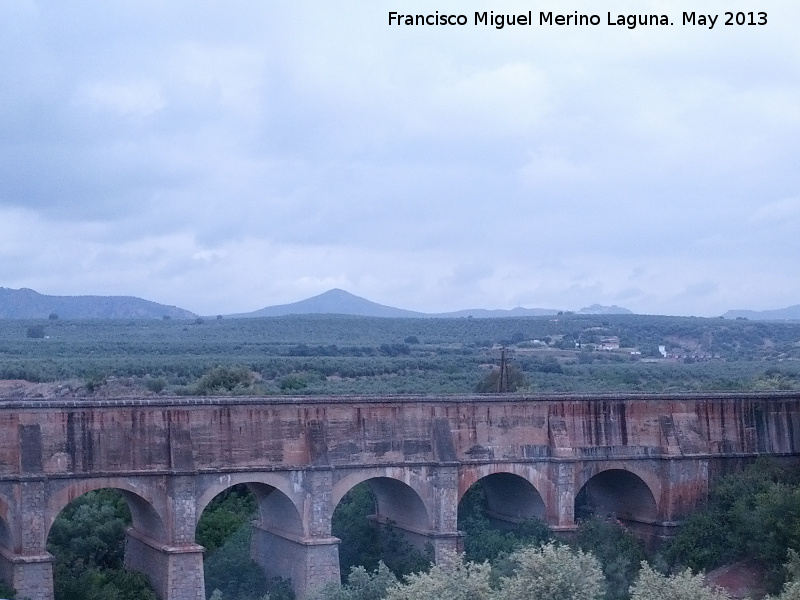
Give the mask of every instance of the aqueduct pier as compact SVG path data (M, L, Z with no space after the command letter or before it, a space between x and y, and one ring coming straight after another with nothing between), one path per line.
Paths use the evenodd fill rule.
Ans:
M195 527L204 509L216 495L236 484L247 484L259 501L258 519L253 523L252 557L271 575L291 577L300 599L310 587L339 578L338 539L331 535L331 518L337 504L354 485L367 481L376 498L377 520L390 520L415 544L433 546L436 555L459 547L457 509L460 498L476 481L482 483L493 518L512 523L535 515L557 531L574 529L576 506L654 528L671 528L705 499L709 480L763 454L790 458L800 454L800 393L632 395L448 396L205 398L163 398L96 400L0 400L0 577L30 600L53 600L52 557L46 550L47 535L57 515L69 502L92 489L120 489L130 507L133 523L126 542L125 565L147 574L162 600L203 600L202 547L195 542Z

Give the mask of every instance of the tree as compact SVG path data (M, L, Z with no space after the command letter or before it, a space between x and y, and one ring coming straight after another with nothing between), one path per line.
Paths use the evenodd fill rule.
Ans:
M475 387L475 391L479 393L488 393L497 392L499 387L500 381L501 369L494 368L483 377ZM523 372L514 365L508 365L508 392L514 392L526 386L527 382Z
M525 598L540 600L599 600L603 594L604 580L599 561L592 555L579 550L573 550L566 546L553 543L549 543L538 548L529 547L517 551L509 557L516 566L513 576L501 578L497 600L517 600Z
M720 588L711 588L705 585L703 575L699 574L695 575L688 569L680 573L668 576L663 575L657 572L645 562L643 562L637 580L631 588L631 600L730 600L730 596Z
M378 569L381 560L398 577L409 573L427 570L432 559L432 552L423 552L409 542L391 522L379 524L368 518L375 513L375 499L367 484L362 482L347 493L335 509L332 521L332 534L341 539L339 550L340 565L343 574L353 567L362 566L368 571Z
M330 583L310 595L312 600L382 600L389 589L397 584L397 578L381 560L376 570L370 573L362 566L352 568L344 586L336 583Z
M788 549L788 559L784 567L789 576L789 580L785 583L781 592L777 597L767 596L764 600L800 600L800 555L793 549Z
M48 539L48 550L55 556L54 569L55 597L59 600L157 600L144 573L122 571L126 528L132 523L126 502L118 491L105 489L87 493L70 503L57 517L50 531Z
M412 574L407 576L404 584L399 584L389 590L385 600L489 600L493 597L489 582L491 568L488 563L478 564L470 562L465 562L462 555L451 554L432 567L429 572Z
M748 557L756 559L768 568L766 582L771 593L777 592L784 580L783 564L786 560L788 548L800 547L800 487L797 482L797 474L783 468L773 459L760 458L741 473L720 478L711 489L707 506L690 517L665 552L665 556L670 564L700 570L712 569L722 564Z
M466 559L476 562L491 561L497 572L495 561L500 555L508 556L520 547L531 545L538 546L552 539L551 532L545 523L535 518L526 519L513 530L498 527L489 520L489 510L483 486L479 483L472 486L464 495L458 507L458 527L465 533L464 548Z
M575 540L577 546L585 552L590 553L600 561L608 588L605 595L605 600L622 600L628 598L628 590L636 578L641 563L646 557L643 543L632 534L620 522L593 517L580 523Z
M27 328L26 333L26 337L34 339L43 339L45 336L45 330L44 326L40 325L35 325Z
M198 543L204 547L207 553L211 553L221 547L238 531L244 527L248 527L257 510L257 502L255 497L243 483L229 488L214 498L207 506L200 519L196 528L196 538Z
M223 394L248 389L252 386L254 379L253 373L245 367L233 368L220 365L213 368L203 375L196 385L195 390L196 394L204 395Z

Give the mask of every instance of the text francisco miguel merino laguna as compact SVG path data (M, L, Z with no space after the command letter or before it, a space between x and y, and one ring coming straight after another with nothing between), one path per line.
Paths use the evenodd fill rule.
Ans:
M598 14L579 14L578 12L561 14L543 11L538 13L538 26L597 26L603 24L610 26L623 26L629 29L634 29L639 25L671 25L675 23L665 14L615 14L608 12L605 23ZM469 18L463 14L441 14L437 11L432 14L406 14L395 12L389 12L389 25L412 26L464 26L469 24ZM476 26L482 25L502 29L506 26L530 26L536 24L532 10L521 14L496 14L492 11L476 12L472 24ZM726 12L721 25L767 25L767 12ZM712 30L720 15L689 12L683 12L679 24L706 27Z

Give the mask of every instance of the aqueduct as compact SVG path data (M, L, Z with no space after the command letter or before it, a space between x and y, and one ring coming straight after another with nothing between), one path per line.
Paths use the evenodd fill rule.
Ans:
M148 575L161 600L203 600L202 547L195 542L195 528L202 511L216 495L236 484L247 484L258 500L258 517L253 526L252 555L268 574L291 577L299 599L312 587L339 578L338 539L331 535L331 518L336 505L353 486L366 481L376 498L377 520L389 520L415 544L431 544L435 555L458 548L457 503L473 483L482 483L492 519L513 524L530 517L542 518L553 530L569 531L576 527L576 512L606 513L658 532L671 529L706 497L709 480L765 453L794 460L800 452L800 393L671 395L298 397L0 401L0 577L30 600L53 600L52 557L46 550L47 535L57 515L69 502L92 489L120 489L130 507L133 523L126 544L125 565Z

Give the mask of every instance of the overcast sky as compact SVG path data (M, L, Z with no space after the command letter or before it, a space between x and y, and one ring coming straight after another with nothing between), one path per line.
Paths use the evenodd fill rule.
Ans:
M794 0L617 1L411 0L61 1L3 0L0 4L0 286L57 294L133 295L207 314L241 312L298 300L337 287L385 304L429 312L471 308L537 307L575 309L597 302L647 313L712 316L734 308L769 309L800 303L800 4ZM463 27L389 27L388 12L435 13L468 14L471 24ZM537 26L496 28L472 25L474 11L533 12ZM593 27L539 27L537 16L541 10L600 14L603 25ZM675 25L630 28L606 25L607 14L666 13ZM767 11L765 26L723 26L724 11ZM684 9L721 15L714 28L680 25Z

